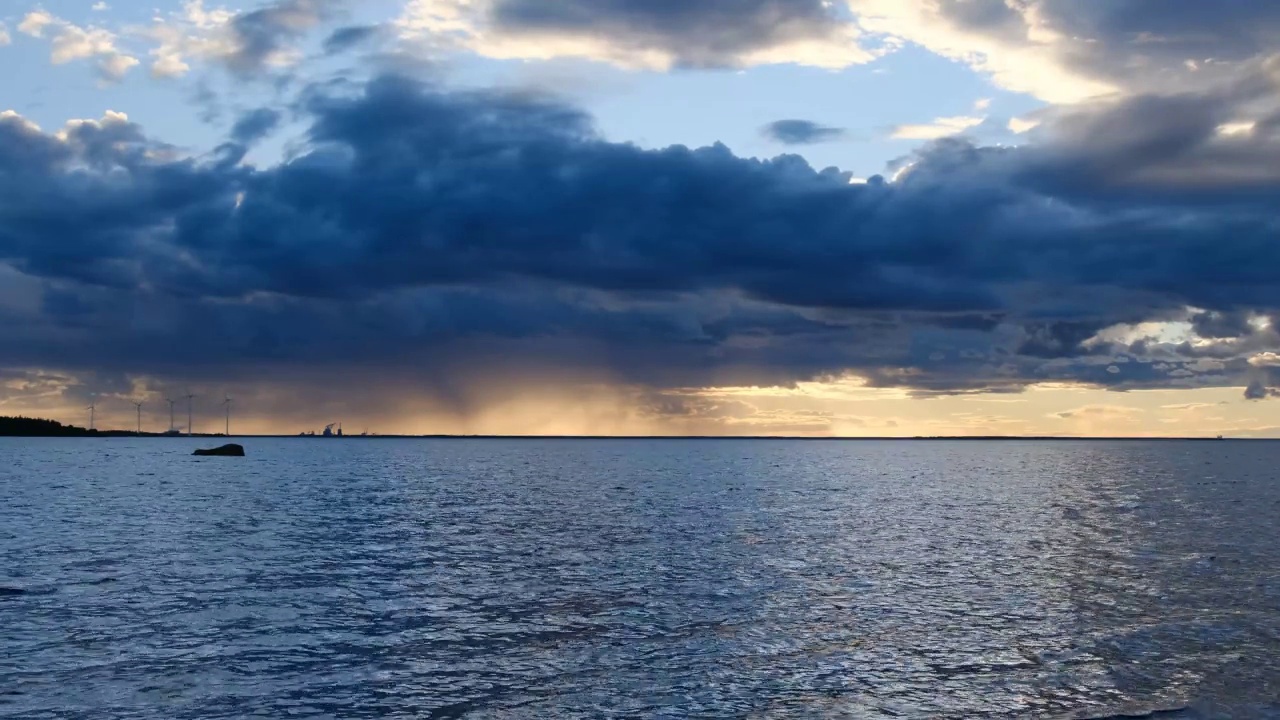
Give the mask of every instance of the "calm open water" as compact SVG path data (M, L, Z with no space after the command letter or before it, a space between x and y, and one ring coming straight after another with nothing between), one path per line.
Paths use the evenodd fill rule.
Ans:
M720 717L1084 718L1147 714L1162 718L1280 717L1280 443L984 442L247 440L248 459L189 458L199 440L0 440L0 586L25 591L0 596L0 716L41 718L444 717L497 718Z

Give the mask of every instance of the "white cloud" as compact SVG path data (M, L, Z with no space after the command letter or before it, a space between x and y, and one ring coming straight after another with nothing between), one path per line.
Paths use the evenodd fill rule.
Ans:
M0 46L8 46L11 42L11 36L6 25L0 21Z
M224 7L206 7L205 0L185 0L177 12L154 15L150 24L127 26L116 32L97 25L79 26L40 8L29 12L17 27L19 31L32 37L50 40L52 47L52 62L59 64L82 59L92 59L102 79L117 82L140 63L139 59L119 46L120 36L149 45L151 75L160 78L180 77L192 71L192 60L220 61L230 66L245 53L247 40L237 32L234 22L239 13ZM298 0L294 3L272 6L271 19L286 31L298 34L320 22L329 0ZM302 56L296 48L249 48L257 53L251 61L269 66L290 65ZM111 6L100 1L92 9L103 12Z
M1073 419L1080 420L1090 419L1107 420L1129 420L1144 413L1142 409L1133 407L1107 404L1088 405L1070 410L1050 414L1048 417L1063 420Z
M98 61L98 67L105 80L117 81L123 78L129 70L138 65L139 61L135 58L124 54L115 53L102 56Z
M992 98L981 98L976 100L973 106L974 110L979 112L988 110L990 107L992 102Z
M1177 404L1162 405L1160 409L1182 412L1193 412L1204 409L1211 409L1219 406L1219 403L1183 403Z
M67 121L62 129L55 133L55 137L61 140L66 141L75 129L87 126L101 128L116 125L127 125L129 121L128 114L108 109L104 113L103 117L98 119L71 119Z
M168 17L156 17L150 27L138 31L158 44L149 53L152 59L151 74L159 78L176 78L187 74L191 69L188 59L196 58L224 57L234 52L237 46L231 31L231 23L236 14L224 8L206 9L203 0L188 0L183 6L181 11Z
M981 124L986 118L974 116L954 116L937 118L932 123L915 125L902 125L895 128L891 135L892 139L925 140L938 139L954 135Z
M329 6L337 4L322 0L297 0L293 2L279 2L263 8L270 8L269 19L262 22L274 25L271 29L253 37L246 37L246 30L237 27L236 21L243 13L222 7L206 7L204 0L186 0L179 12L154 16L152 25L132 30L136 34L149 39L156 44L149 53L152 58L151 75L160 78L182 77L191 71L191 63L196 60L216 62L241 75L263 67L283 67L295 64L305 56L298 48L289 46L283 39L295 40L324 21ZM264 40L266 34L280 35L280 42Z
M121 80L131 68L139 64L137 59L117 47L117 36L109 30L94 26L82 27L52 15L44 10L36 10L27 14L18 27L19 31L32 37L51 40L51 61L55 64L63 64L77 60L93 60L100 77L105 81L114 82Z
M1248 359L1249 364L1255 367L1280 367L1280 355L1274 352L1266 351L1257 354Z
M113 126L128 125L130 121L126 113L107 109L101 118L93 119L68 119L61 128L49 134L61 142L69 142L73 141L74 132L78 129L85 127L101 129ZM44 133L43 129L37 124L13 110L0 111L0 121L17 122L27 130L34 133Z
M1217 129L1218 134L1225 136L1247 136L1252 135L1256 127L1256 122L1252 121L1239 121L1220 125Z
M43 131L39 125L31 121L12 109L0 111L0 121L8 120L18 122L26 129L32 132L39 133Z
M1016 134L1022 134L1030 131L1037 127L1042 123L1038 120L1019 118L1011 118L1008 122L1007 129Z
M19 31L30 36L39 38L43 36L45 29L56 22L56 18L42 10L36 10L27 14L18 26Z
M1053 103L1072 103L1113 92L1117 89L1110 84L1074 71L1060 59L1060 49L1069 40L1048 26L1039 15L1034 2L1008 3L1009 11L1020 14L1024 27L1020 37L1000 36L967 30L947 17L941 3L901 0L847 0L861 27L897 40L918 44L941 56L964 63L976 70L990 75L994 83L1004 89L1031 94Z
M110 9L108 3L99 1L94 4L91 9L96 12L103 12Z

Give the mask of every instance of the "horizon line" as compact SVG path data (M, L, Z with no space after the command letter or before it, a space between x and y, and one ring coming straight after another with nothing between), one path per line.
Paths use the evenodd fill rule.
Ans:
M335 440L431 440L658 440L788 440L820 442L893 441L1276 441L1279 437L1219 436L1120 436L1022 435L947 435L830 436L760 435L547 435L525 434L380 434L331 436L292 434L230 434L217 433L171 434L125 430L95 430L79 435L0 435L0 437L41 437L74 439L99 438L109 439L128 438L171 439L190 438Z
M244 434L183 432L173 429L162 432L127 430L88 429L73 425L64 425L57 420L18 416L0 416L0 420L5 420L55 426L66 432L42 433L5 432L0 426L0 437L66 437L70 438L103 437L191 438L336 439L508 439L517 440L557 439L570 440L793 440L816 441L881 441L940 440L963 441L985 440L993 441L1193 441L1252 440L1276 440L1280 437L1230 436L1225 432L1191 436L1103 435L1010 435L987 434L953 435L738 435L716 434L705 435L687 434L617 435L565 434L495 434L489 433L469 434L447 433L409 434L402 433L341 435L318 435L313 432Z

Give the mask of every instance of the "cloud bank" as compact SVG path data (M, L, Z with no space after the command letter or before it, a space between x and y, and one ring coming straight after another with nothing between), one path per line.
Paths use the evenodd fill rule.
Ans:
M1082 3L1075 0L841 0L833 3L816 0L688 0L680 2L493 0L410 0L397 25L403 35L499 58L542 59L577 56L629 67L656 69L794 64L836 69L864 63L913 44L984 72L999 86L1061 104L1132 92L1167 92L1186 87L1207 87L1274 54L1280 13L1270 0L1242 0L1225 4L1188 0L1120 0L1104 3Z
M766 65L798 65L836 70L870 62L909 46L918 46L987 74L998 86L1056 103L1073 103L1109 96L1213 88L1245 70L1263 65L1275 54L1280 12L1270 0L1207 3L1200 0L1122 0L1086 3L1069 0L658 0L643 2L628 0L405 0L389 6L396 16L378 24L332 28L357 6L348 0L272 0L242 9L229 9L199 0L186 0L179 12L159 16L148 27L80 27L36 8L21 25L54 42L57 58L92 58L102 78L116 81L148 54L156 77L179 77L191 71L193 59L227 69L245 79L298 61L312 32L327 27L327 36L314 43L330 55L376 39L396 53L413 47L436 58L463 51L493 58L531 60L580 58L643 70L732 69Z
M1250 399L1274 396L1280 348L1276 194L1280 180L1280 72L1271 32L1279 16L1271 3L1239 2L1208 14L1205 4L1176 0L1086 5L1049 0L949 3L852 0L847 7L800 0L665 3L417 0L396 26L405 37L500 57L584 56L639 68L733 67L776 62L844 66L912 41L989 73L998 84L1066 102L1015 124L1035 139L1017 147L985 146L956 135L976 118L948 118L898 129L898 136L930 141L894 168L893 178L857 183L838 168L815 169L800 157L745 158L720 145L649 150L601 138L586 112L554 99L516 92L460 90L396 75L307 86L290 108L263 108L243 116L220 147L204 156L183 153L116 112L46 132L14 113L0 114L0 302L0 366L202 379L348 374L444 397L503 377L587 379L654 392L721 385L782 385L849 374L922 396L1019 391L1038 382L1073 382L1115 389L1247 386ZM288 59L303 36L337 16L336 3L282 0L239 15L188 4L180 23L156 26L153 74L178 76L196 56L248 78ZM113 68L114 39L78 35L53 16L28 17L18 29ZM262 168L243 163L249 146L277 129L285 109L309 128L287 160ZM777 140L799 144L834 138L837 129L792 119L765 128ZM384 28L350 27L329 34L329 54L390 37Z
M410 0L396 24L402 36L448 47L460 47L491 57L511 59L587 58L632 68L667 70L675 68L731 68L788 63L829 68L839 68L872 60L875 54L858 43L859 32L855 24L834 4L820 0L700 0L693 2L662 0L640 3L627 0L567 0L553 4L536 0Z
M1276 143L1268 134L1223 135L1216 129L1235 103L1251 102L1271 86L1248 83L1217 97L1145 96L1090 108L1050 123L1043 144L1008 149L945 138L920 150L895 182L856 183L837 169L816 170L794 155L764 161L739 157L723 146L645 150L600 139L586 113L551 99L511 93L462 91L388 75L359 86L309 88L297 110L311 120L305 153L267 169L241 165L241 147L275 126L270 110L246 116L226 145L207 157L184 157L118 113L46 133L12 113L0 119L0 255L39 300L0 306L9 335L0 365L108 367L131 372L259 372L331 365L393 375L476 378L499 372L578 372L651 388L787 383L848 373L922 394L1017 390L1031 383L1065 380L1121 388L1221 385L1269 371L1249 359L1277 348L1270 320L1280 308L1275 237ZM1184 326L1177 342L1139 332L1151 320Z

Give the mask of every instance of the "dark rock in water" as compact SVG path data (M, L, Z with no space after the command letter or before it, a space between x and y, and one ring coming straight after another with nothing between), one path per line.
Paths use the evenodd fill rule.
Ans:
M192 455L199 456L245 457L245 450L241 445L235 444L228 444L221 447L213 449L197 449Z

